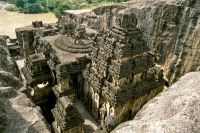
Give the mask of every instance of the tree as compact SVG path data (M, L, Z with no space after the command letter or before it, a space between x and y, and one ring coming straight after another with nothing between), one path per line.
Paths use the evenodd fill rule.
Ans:
M32 4L37 2L37 0L27 0L27 2Z
M16 0L15 3L15 5L19 8L24 8L26 1L24 0Z
M27 4L25 8L24 9L24 13L36 13L47 12L47 11L43 6L38 3L35 3L31 4Z

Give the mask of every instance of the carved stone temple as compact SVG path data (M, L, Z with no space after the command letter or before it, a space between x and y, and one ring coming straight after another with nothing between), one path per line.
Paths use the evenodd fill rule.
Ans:
M155 96L158 93L163 90L163 85L164 81L161 69L155 66L154 61L154 57L149 51L147 46L141 37L141 32L136 28L137 22L134 13L128 10L122 10L117 14L116 19L116 23L114 27L107 31L99 33L94 42L92 47L92 51L89 57L91 59L91 63L87 65L87 67L83 74L85 79L84 88L84 100L88 108L96 119L101 121L101 124L104 124L106 117L114 116L118 119L119 123L132 119L136 113L150 98Z
M82 12L79 15L71 12L65 12L65 16L57 24L44 24L40 21L33 22L31 26L16 29L17 38L20 49L20 55L25 56L25 66L22 71L26 80L26 85L27 89L24 92L38 105L43 106L51 105L43 110L43 115L48 112L52 118L50 123L52 126L52 130L56 133L81 133L85 131L84 116L77 107L77 102L81 102L99 125L99 128L95 131L104 133L109 132L115 128L119 124L127 120L131 120L144 104L154 97L163 90L164 86L163 72L161 68L154 63L155 55L152 54L142 37L142 33L137 27L137 19L133 11L127 9L123 9L116 14L114 24L110 29L105 29L99 30L88 26L85 21L81 21L80 17L89 14ZM68 19L64 19L67 15Z

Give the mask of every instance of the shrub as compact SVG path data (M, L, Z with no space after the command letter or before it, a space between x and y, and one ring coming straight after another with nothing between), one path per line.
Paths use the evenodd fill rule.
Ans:
M20 8L24 8L25 2L26 4L25 0L15 0L15 5Z
M14 5L10 5L5 8L7 11L13 12L18 11L18 8Z
M37 13L48 12L48 10L43 7L43 6L38 3L34 3L32 4L27 4L24 9L23 12L26 13Z
M37 0L27 0L27 2L32 4L37 2Z

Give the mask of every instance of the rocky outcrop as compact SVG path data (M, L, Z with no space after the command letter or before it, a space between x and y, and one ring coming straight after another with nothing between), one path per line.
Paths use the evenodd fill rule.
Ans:
M33 104L31 100L27 98L27 96L19 91L23 88L23 85L21 81L18 77L17 67L10 56L6 48L2 46L0 46L0 132L3 133L25 133L25 132L29 133L34 132L49 133L50 131L48 126L43 116L42 116L40 108Z
M26 133L24 132L30 133L34 132L45 133L50 133L49 127L48 127L46 122L45 122L44 118L41 114L41 112L40 108L36 106L28 99L26 95L15 91L14 88L6 87L0 87L0 129L1 133Z
M199 90L200 82L200 72L193 72L188 74L187 74L181 78L178 82L174 84L158 96L153 99L144 106L132 121L129 121L125 123L120 124L112 133L168 133L178 132L185 133L196 133L200 131L200 113L199 115L200 107L200 88Z

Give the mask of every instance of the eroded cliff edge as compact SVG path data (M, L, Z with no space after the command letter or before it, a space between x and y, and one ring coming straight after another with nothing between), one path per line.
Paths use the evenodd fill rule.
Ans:
M20 92L20 90L24 88L23 84L19 78L19 74L17 70L17 67L15 63L11 57L6 47L5 41L5 37L1 36L0 37L0 132L3 133L9 133L13 132L18 133L27 133L34 132L49 133L50 129L41 113L41 109L34 104L33 103L26 95Z
M134 120L123 123L118 126L112 133L142 133L140 132L149 133L163 133L165 132L170 133L174 132L189 133L196 133L200 131L200 118L199 114L200 108L200 88L199 90L200 82L200 72L191 72L180 78L178 82L174 84L162 93L150 101L139 111Z

